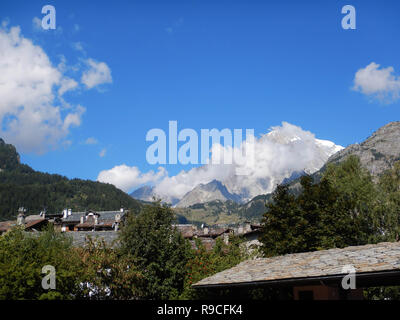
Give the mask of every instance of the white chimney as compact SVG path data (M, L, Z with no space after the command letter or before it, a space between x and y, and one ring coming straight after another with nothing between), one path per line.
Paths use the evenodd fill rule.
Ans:
M24 225L25 223L25 216L23 212L20 212L17 217L17 225Z
M98 223L98 216L96 215L94 218L94 222L96 226Z
M72 214L72 209L68 209L68 216L71 216Z
M80 223L83 224L84 222L84 216L81 216L80 219Z
M223 238L224 243L227 245L229 244L229 234L228 233L224 233Z
M120 208L120 212L124 212L124 208Z
M63 212L63 217L64 219L67 218L67 209L64 209Z

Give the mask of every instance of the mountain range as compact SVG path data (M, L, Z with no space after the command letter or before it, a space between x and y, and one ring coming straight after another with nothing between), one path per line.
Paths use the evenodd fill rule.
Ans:
M377 177L387 170L393 167L393 163L400 160L400 122L392 122L380 128L364 141L350 145L344 149L340 150L329 157L323 166L311 175L316 179L321 175L329 163L337 163L343 161L350 155L357 155L360 159L361 165L369 171L373 177ZM186 208L175 208L175 210L192 222L198 223L200 221L212 224L243 221L245 220L258 221L265 211L265 203L271 199L273 193L265 193L257 196L245 203L240 204L230 200L225 201L218 200L195 204L191 204ZM299 187L299 177L303 174L299 173L294 173L292 177L282 181L282 183L288 184L291 189L295 189Z
M199 203L203 203L217 200L222 201L230 200L242 205L261 194L266 194L272 192L277 184L290 181L304 174L312 174L321 168L330 156L344 148L330 141L318 139L312 134L288 123L283 123L282 127L275 127L268 133L263 135L254 143L255 155L255 163L243 163L239 169L245 169L248 174L244 175L236 174L238 168L230 165L214 167L207 165L191 169L186 176L201 176L210 177L209 172L223 172L218 179L214 179L195 185L187 192L179 197L164 196L165 188L161 188L157 185L152 187L145 186L134 191L131 196L138 200L150 201L153 197L161 199L177 208L186 207Z

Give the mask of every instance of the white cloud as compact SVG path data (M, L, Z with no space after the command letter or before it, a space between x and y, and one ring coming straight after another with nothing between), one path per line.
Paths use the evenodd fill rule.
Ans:
M215 179L224 183L229 191L239 195L244 199L250 199L257 195L271 192L283 179L290 177L293 173L305 171L310 174L321 168L330 155L343 148L329 141L316 139L314 134L284 121L281 126L272 127L270 131L252 142L246 141L236 148L226 147L216 144L212 148L212 160L224 151L226 155L242 152L244 147L254 146L255 162L246 162L242 164L235 162L229 165L212 163L181 172L174 176L168 176L167 172L159 179L150 181L155 183L155 193L163 199L169 201L182 198L188 192L201 183L207 183ZM119 166L100 172L98 180L112 183L118 186L124 185L125 190L129 190L146 182L136 183L137 176L144 176L148 173L141 173L137 167L130 168L124 165L124 170L132 169L136 175L106 175L107 172L121 171ZM237 175L238 170L247 173L246 175Z
M93 145L98 143L98 140L97 139L93 137L90 137L86 139L84 143L88 145Z
M60 87L58 91L59 96L62 96L65 92L76 89L78 87L78 83L73 79L72 78L64 77L60 82Z
M90 68L85 72L84 72L82 76L81 81L89 89L101 84L106 83L111 83L112 81L111 71L107 64L103 62L97 62L89 57L86 61Z
M146 173L141 173L137 167L130 167L124 164L122 164L113 168L109 170L104 170L99 173L97 180L101 182L110 183L123 190L126 192L143 184L150 183L157 183L160 179L166 175L165 168L159 167L157 173L152 170Z
M0 134L8 142L16 145L19 151L26 152L42 153L48 150L48 147L54 147L69 134L69 127L81 125L81 117L85 110L82 106L73 107L64 102L62 95L66 92L76 88L77 82L65 76L61 70L53 66L49 58L40 46L36 45L29 39L22 36L19 27L13 27L9 29L4 25L0 30L0 119L1 124ZM68 110L64 110L66 105Z
M42 23L41 19L37 18L39 17L34 17L32 21L33 27L34 30L37 31L43 31L44 29L42 27Z
M104 157L106 155L106 151L107 151L105 148L101 150L99 154L100 157Z
M379 100L387 102L392 102L398 99L400 92L400 78L394 74L394 67L380 68L379 64L372 62L367 66L358 70L355 75L354 81L354 85L353 90L359 91L368 96L376 98Z

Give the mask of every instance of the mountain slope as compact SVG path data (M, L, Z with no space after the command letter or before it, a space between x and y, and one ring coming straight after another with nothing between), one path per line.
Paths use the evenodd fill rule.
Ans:
M377 130L373 134L360 144L353 144L342 150L340 150L329 158L319 171L312 173L312 177L316 180L320 179L326 167L330 163L337 163L345 160L350 155L354 155L359 156L362 166L369 170L372 175L376 177L392 167L395 162L400 160L400 122L392 122ZM272 193L256 196L247 203L230 208L229 215L235 219L259 220L265 211L265 203L271 200ZM207 203L202 206L201 216L209 220L217 220L212 214L215 210L213 209L206 212L207 208L216 207L211 203ZM300 187L299 181L300 177L296 177L293 181L284 180L288 184L291 192L296 193ZM193 209L194 205L187 209L192 212L183 213L189 220L194 218ZM222 205L218 205L218 209L221 209L220 214L225 216L228 212ZM297 175L301 176L300 171ZM200 207L200 205L195 206Z
M400 160L400 121L395 122L391 122L375 131L374 133L360 144L353 144L338 152L331 156L323 167L319 170L312 174L313 180L319 180L329 163L339 163L345 160L350 155L354 155L360 158L361 165L369 171L373 177L377 177L387 170L392 168L395 162ZM255 198L245 205L241 207L239 211L245 208L252 208L257 210L250 210L251 215L257 216L261 217L265 209L260 208L260 202L270 199L272 194L267 194ZM289 189L295 194L300 187L299 177L289 183Z
M129 195L133 198L138 200L147 201L152 201L154 196L155 198L156 196L154 192L154 187L147 186L143 186L143 187L137 189L131 193Z
M199 203L203 203L217 200L224 201L231 200L236 202L240 202L240 197L236 195L230 193L225 186L220 181L214 180L206 184L201 184L197 186L191 191L186 194L176 205L176 207L188 207L195 204Z
M88 180L74 179L71 180L65 177L55 174L42 173L34 170L28 166L20 163L19 156L14 146L7 144L0 138L0 220L15 218L18 207L23 206L27 208L30 214L36 214L45 208L50 213L59 212L65 208L70 208L75 211L88 209L97 210L110 210L123 207L136 211L140 208L140 204L128 195L111 184L106 184Z
M369 170L373 176L377 176L381 174L385 171L391 168L396 161L400 160L400 121L396 122L392 122L382 127L375 132L363 142L359 144L353 144L329 158L327 163L334 163L343 161L348 155L354 155L359 156L362 166Z

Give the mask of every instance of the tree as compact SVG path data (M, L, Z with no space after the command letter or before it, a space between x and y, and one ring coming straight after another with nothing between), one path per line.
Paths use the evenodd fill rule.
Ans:
M387 171L380 177L378 185L379 195L379 204L376 208L374 223L376 224L382 241L400 241L400 166L400 162L396 162L393 167L393 168Z
M110 247L102 240L94 240L89 238L85 247L79 250L79 255L82 261L82 267L84 271L81 282L80 298L96 300L128 300L137 299L143 295L140 290L142 278L141 274L136 269L129 255L122 255L117 248Z
M74 299L79 293L79 276L82 269L80 267L80 260L76 252L71 245L71 240L59 233L55 232L51 228L39 234L29 234L17 228L8 232L0 237L0 299ZM47 290L42 288L42 279L45 275L42 272L42 268L47 265L54 266L56 273L56 289L51 289Z
M346 160L339 164L329 164L324 174L322 179L329 181L332 187L338 194L338 199L340 211L345 215L346 220L352 227L354 231L347 230L348 233L352 232L357 236L357 240L350 243L346 243L346 245L359 245L369 243L374 243L378 241L376 224L374 221L376 218L375 208L379 203L378 191L368 170L362 167L359 158L351 154Z
M195 244L196 248L191 250L190 257L185 267L186 271L184 289L179 299L198 299L204 297L209 298L210 296L208 290L194 290L191 285L207 277L222 271L228 269L251 257L241 246L242 240L237 237L230 237L229 244L225 244L221 238L217 238L215 246L212 250L207 250L199 239L195 239Z
M300 250L299 246L302 248L303 236L299 231L302 226L305 222L302 217L295 196L289 193L288 187L285 185L278 185L273 194L273 201L267 205L267 210L262 219L262 232L259 241L263 244L262 249L266 256L271 256L278 255L290 252L296 252Z
M185 276L185 267L189 257L190 249L190 245L172 225L174 218L174 214L171 208L158 202L151 204L145 205L137 216L130 215L127 220L121 231L121 247L122 253L130 255L133 262L143 276L142 290L144 299L162 299L177 298L183 289Z
M300 181L301 187L300 193L297 197L290 193L288 186L282 185L277 187L273 195L273 201L267 205L267 210L263 217L262 224L262 234L260 240L263 244L262 248L266 256L271 256L291 253L311 251L353 245L360 245L377 241L378 233L376 226L373 222L376 217L375 210L377 202L376 188L369 173L361 167L358 157L350 156L342 164L330 164L319 182L315 184L311 176L303 176Z

